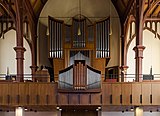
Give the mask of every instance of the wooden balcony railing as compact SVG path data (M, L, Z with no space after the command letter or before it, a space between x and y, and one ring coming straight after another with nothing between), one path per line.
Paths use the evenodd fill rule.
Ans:
M68 105L70 106L74 105L83 106L116 106L155 106L160 105L160 82L120 82L102 82L102 91L98 92L76 92L76 93L71 91L63 92L62 93L58 91L58 84L56 83L36 82L25 82L21 83L17 82L0 82L0 106L37 106L41 107L46 106L64 106Z

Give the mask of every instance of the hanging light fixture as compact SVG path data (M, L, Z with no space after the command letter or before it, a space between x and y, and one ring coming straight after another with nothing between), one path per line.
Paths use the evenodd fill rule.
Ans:
M77 33L79 37L81 34L80 25L78 27L78 32Z
M110 25L109 34L111 37L112 33L112 26L111 13L111 0L109 2L109 12L110 20L110 24L109 27Z
M81 18L81 1L79 0L79 15L78 19L79 17L78 28L78 32L77 33L79 37L81 34L80 24Z
M1 37L1 39L5 39L4 34L4 32L2 32ZM2 29L2 31L3 31L3 30Z

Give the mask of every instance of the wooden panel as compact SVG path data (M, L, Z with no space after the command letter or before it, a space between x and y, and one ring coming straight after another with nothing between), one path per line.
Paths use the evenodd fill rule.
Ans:
M41 69L43 70L36 71L34 78L34 81L37 82L50 82L50 77L49 73L47 69Z
M155 105L159 105L160 103L160 83L153 83L152 86L152 104Z
M19 103L18 104L19 100L18 102L18 96L19 92L18 94L19 87L18 89L19 86L18 85L20 84L16 83L11 83L9 84L8 85L8 90L10 97L10 103L8 104L13 105L18 105Z
M119 83L115 84L117 83L113 84L112 85L112 97L113 105L120 105L122 103L120 103L121 89L121 84Z
M69 104L72 105L78 105L80 101L80 97L79 94L69 94Z
M131 91L131 87L132 87L130 83L125 83L123 84L122 85L122 104L125 105L130 105L131 104L130 101Z
M0 86L0 105L8 105L8 97L7 99L8 93L8 84L4 83L1 83Z
M58 105L68 105L69 99L69 95L67 94L62 93L58 93Z
M54 69L54 73L55 81L58 80L58 75L60 70L64 69L64 60L62 59L54 59L53 62Z
M38 90L38 84L36 83L31 84L30 82L29 87L29 104L32 105L37 105L37 103L38 101L37 102L38 98L37 100Z
M111 103L111 102L110 99L111 101L110 97L112 93L111 94L112 87L111 89L111 84L107 83L103 83L102 86L102 104L105 105L110 105Z
M83 105L89 105L90 103L90 95L88 94L80 94L80 104Z
M101 71L101 74L105 74L105 67L106 59L104 58L96 58L98 59L94 59L93 62L93 67L96 69ZM101 64L101 65L100 66L100 64Z
M48 88L49 84L43 83L44 84L39 84L38 88L39 102L40 105L47 105L48 104L47 101L48 103L47 99L49 99L47 97L48 93L47 95L48 91ZM49 97L49 96L48 95L48 97Z
M102 97L101 98L101 93L95 93L91 94L91 105L101 105L101 101Z
M58 85L56 84L48 84L48 88L46 89L48 89L47 93L48 97L48 105L53 105L57 104L57 89Z
M151 84L143 83L142 86L142 104L145 105L151 105L150 101L151 89Z
M132 104L135 105L140 105L141 103L140 102L141 88L141 83L133 83L132 86L132 102L133 100Z
M19 100L19 105L22 106L20 105L24 105L28 104L29 101L27 97L29 94L29 84L27 83L19 83L19 97L20 95Z

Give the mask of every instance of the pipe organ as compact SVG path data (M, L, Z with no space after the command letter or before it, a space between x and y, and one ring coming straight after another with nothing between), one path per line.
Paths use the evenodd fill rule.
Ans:
M64 89L68 90L66 89L78 90L95 89L100 89L101 87L101 71L99 71L85 64L85 60L75 60L75 63L69 67L65 69L60 71L59 74L59 89Z
M64 84L59 85L62 86L66 86L69 88L73 88L72 86L74 85L74 89L82 89L82 88L86 89L87 88L83 86L79 87L78 83L81 82L82 85L86 85L88 82L88 85L93 84L89 82L91 81L82 81L78 80L79 76L77 76L77 80L70 81L67 77L72 77L74 80L73 76L75 76L75 72L81 68L84 68L81 73L80 76L82 76L81 74L94 73L97 75L89 66L93 67L98 70L100 70L102 75L104 76L105 74L105 69L110 59L110 38L109 34L110 30L110 23L109 18L106 18L105 20L97 22L91 22L87 17L83 16L82 15L80 20L76 16L72 18L72 25L66 24L61 20L55 19L51 17L50 16L48 21L49 27L49 42L48 55L50 60L53 64L54 74L55 80L58 80L62 83L67 82ZM75 60L85 60L85 63L86 69L81 65L84 65L84 63L80 64L74 64ZM62 74L63 75L69 75L64 78L61 78ZM60 72L65 71L65 73L60 73L59 75L59 70ZM57 78L60 78L60 80ZM75 67L78 66L77 68ZM85 82L87 83L82 83Z

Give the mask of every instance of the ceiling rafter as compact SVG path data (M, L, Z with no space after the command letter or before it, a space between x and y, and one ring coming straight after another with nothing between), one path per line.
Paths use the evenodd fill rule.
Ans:
M0 5L1 5L5 12L7 12L7 14L9 14L15 23L16 16L15 12L12 7L10 8L8 4L7 3L7 2L0 1Z
M118 15L119 15L121 24L123 24L122 16L123 18L123 16L121 11L118 6L117 1L119 0L111 0L117 11Z
M39 17L40 14L43 8L48 0L40 0L40 1L42 5L39 9L39 11L36 16Z
M159 13L157 15L158 18L160 18L160 10Z
M158 8L159 6L157 4L157 7L156 5L150 14L150 17L153 17L154 13Z
M127 7L124 1L125 0L121 0L123 5L124 5L125 9ZM128 3L127 2L127 4L128 4Z
M28 10L29 13L32 18L32 19L36 21L37 20L36 16L34 12L34 10L29 0L25 0L25 2L24 2L27 10Z
M132 11L130 10L133 10L134 4L134 0L130 0L130 2L128 2L126 9L124 13L123 19L124 23L126 19L128 14Z
M144 21L155 6L156 8L156 5L160 3L160 0L156 0L158 1L153 1L150 6L148 10L146 12L145 11L143 15L145 16L143 17L144 19Z

